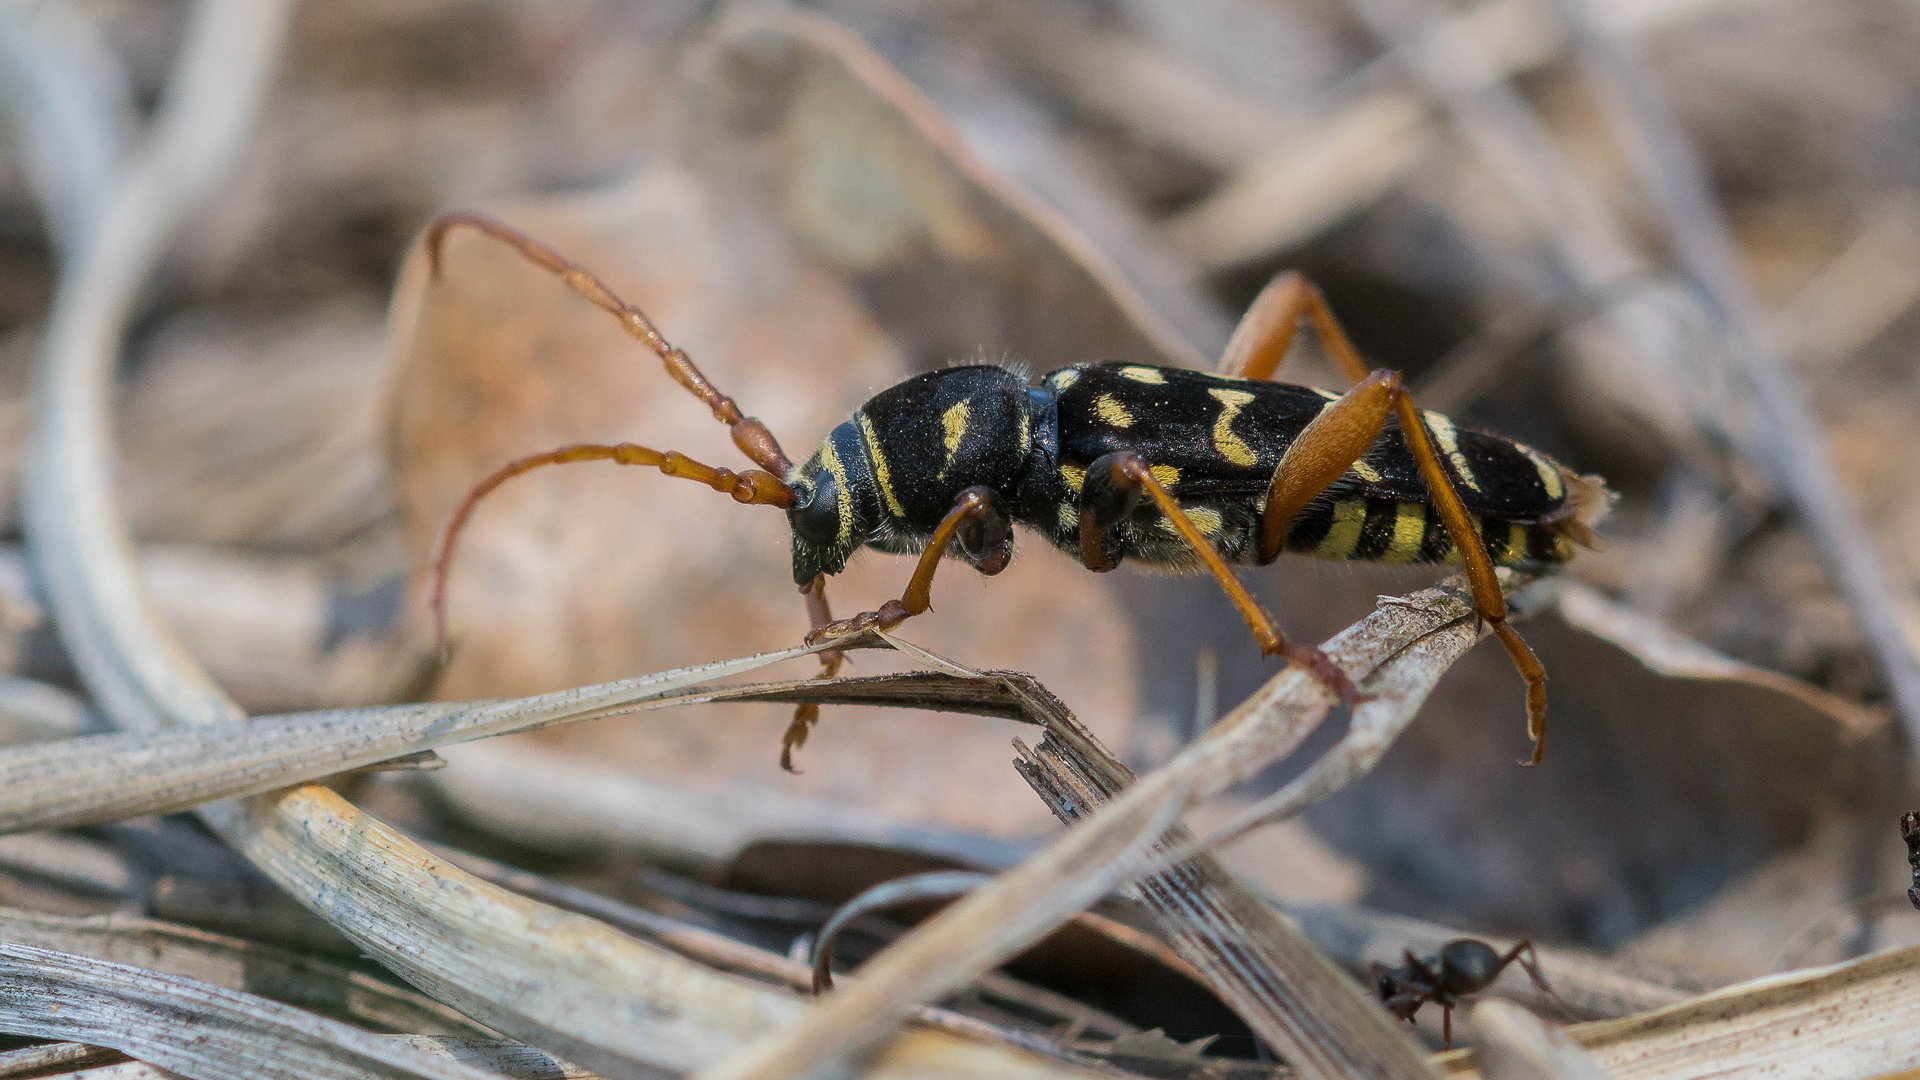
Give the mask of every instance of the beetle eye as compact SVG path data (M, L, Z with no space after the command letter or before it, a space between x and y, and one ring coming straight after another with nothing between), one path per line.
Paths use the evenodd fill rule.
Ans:
M797 501L789 511L790 525L796 534L815 545L829 546L838 540L840 532L839 494L838 483L831 473L822 473L810 484L804 481L794 484Z

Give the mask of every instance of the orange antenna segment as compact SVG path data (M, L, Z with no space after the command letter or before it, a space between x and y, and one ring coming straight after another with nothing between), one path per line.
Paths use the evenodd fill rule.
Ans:
M574 292L618 319L625 330L659 357L671 377L708 407L713 416L729 426L735 444L752 462L782 478L792 466L772 434L757 418L745 416L734 400L717 389L682 350L670 344L642 310L621 298L598 276L525 233L497 219L475 212L458 212L442 215L430 224L424 240L431 274L439 275L444 236L456 227L467 227L512 248L530 263L556 276Z
M675 451L660 451L629 443L613 444L575 444L516 459L480 481L470 491L448 519L436 542L429 566L429 600L434 623L436 649L444 651L447 642L446 587L455 541L480 501L507 480L547 466L586 461L607 460L618 464L656 467L667 476L693 480L731 496L737 503L791 508L796 498L791 488L777 476L756 469L743 472L705 465Z

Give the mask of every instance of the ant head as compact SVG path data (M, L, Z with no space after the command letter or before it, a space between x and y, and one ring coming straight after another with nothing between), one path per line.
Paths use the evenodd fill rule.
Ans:
M812 457L792 471L786 479L797 500L787 509L792 536L793 571L796 584L805 586L820 574L833 575L841 572L854 550L866 543L879 518L873 480L860 436L851 421L835 428Z
M1396 996L1400 991L1399 981L1394 972L1382 965L1375 965L1375 992L1379 999L1384 1002Z
M1440 981L1445 988L1454 993L1473 993L1491 984L1505 966L1499 953L1484 942L1471 939L1459 939L1446 944L1439 950Z

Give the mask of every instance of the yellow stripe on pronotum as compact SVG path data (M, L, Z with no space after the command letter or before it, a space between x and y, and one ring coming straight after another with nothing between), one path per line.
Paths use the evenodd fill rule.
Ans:
M892 487L889 466L870 419L863 413L858 414L859 424L868 452L878 486L888 509L895 517L905 517L905 512Z
M852 490L844 463L840 459L830 439L821 445L820 455L822 465L836 481L838 524L837 544L844 545L850 541L853 521Z

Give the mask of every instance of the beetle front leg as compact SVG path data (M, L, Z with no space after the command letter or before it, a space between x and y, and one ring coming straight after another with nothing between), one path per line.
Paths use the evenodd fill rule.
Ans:
M876 628L889 629L930 609L930 587L940 561L957 533L961 536L963 549L971 552L977 548L992 547L976 565L983 573L994 574L1005 568L1010 550L1011 522L996 493L984 486L965 489L934 531L901 598L887 602L881 608L821 626L807 635L808 645L833 637L848 636Z
M1012 536L1011 521L998 494L986 487L974 487L964 490L933 532L901 597L845 620L819 622L826 614L823 580L818 579L808 591L810 613L817 623L805 640L810 645L827 639L855 635L873 629L889 629L930 609L931 583L942 557L957 536L963 552L983 574L998 574L1010 560ZM818 717L818 706L800 706L783 739L781 767L792 772L791 752L805 742L810 726ZM823 662L832 663L826 674L837 670L840 653L823 653Z

